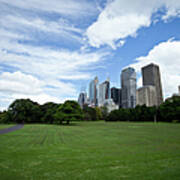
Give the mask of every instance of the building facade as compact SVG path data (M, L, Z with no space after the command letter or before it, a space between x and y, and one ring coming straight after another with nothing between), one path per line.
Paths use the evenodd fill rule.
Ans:
M157 99L156 90L155 86L144 86L140 88L136 91L136 105L141 105L139 106L146 105L148 107L157 106Z
M157 105L159 106L163 101L163 94L162 89L161 78L160 73L159 66L152 63L142 68L142 74L143 82L143 86L147 86L152 85L150 86L155 86L157 98Z
M121 86L122 90L121 95L121 104L122 108L134 108L136 105L136 73L134 68L129 67L129 68L124 69L121 74Z
M94 80L91 81L89 85L89 102L91 106L97 106L98 102L98 79L97 75L94 79Z
M110 99L110 84L109 80L106 80L106 81L100 84L98 90L98 106L103 106L106 99Z
M84 105L87 104L87 93L83 92L82 91L79 95L78 99L78 103L81 107L82 109Z
M120 107L121 107L121 89L114 87L112 87L111 90L111 98L113 99L114 103Z

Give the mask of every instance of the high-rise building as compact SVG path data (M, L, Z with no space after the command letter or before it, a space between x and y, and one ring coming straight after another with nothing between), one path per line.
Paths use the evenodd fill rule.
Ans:
M111 90L111 98L113 99L114 103L120 107L121 107L121 89L114 87L112 87Z
M121 74L121 85L122 91L121 96L122 94L121 98L121 102L122 108L134 108L136 105L136 73L134 68L129 67L129 68L124 69Z
M146 105L147 107L156 106L157 104L157 99L156 90L155 86L144 86L140 88L136 91L136 105Z
M91 105L93 106L97 106L98 102L97 103L98 100L98 96L97 98L98 92L98 88L97 90L98 82L98 78L96 75L95 79L90 82L89 87L89 100Z
M161 78L160 73L159 66L152 63L142 68L142 74L143 82L143 86L149 86L147 85L155 86L157 97L157 105L160 105L163 101L163 95L162 91Z
M78 103L81 107L82 109L84 105L87 104L87 93L85 92L81 92L79 95L78 99Z
M106 81L100 84L98 90L98 106L103 106L106 99L110 99L110 84L109 80L106 80Z

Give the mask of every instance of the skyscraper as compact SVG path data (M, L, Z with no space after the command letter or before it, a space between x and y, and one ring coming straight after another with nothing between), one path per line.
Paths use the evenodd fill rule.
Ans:
M144 86L138 89L136 93L136 105L146 105L147 107L156 106L157 104L157 99L156 90L155 86L150 86L150 85L148 86Z
M111 90L111 98L113 99L114 103L120 107L121 107L121 89L114 87L112 87Z
M96 75L95 79L90 82L89 87L89 96L90 104L94 106L97 106L97 102L98 104L97 99L97 95L98 91L97 93L98 89L97 91L98 82L98 78Z
M98 106L103 106L106 99L110 99L110 84L109 80L106 80L106 81L100 84L98 90Z
M79 95L78 99L78 103L81 107L82 109L84 105L87 104L87 93L85 92L81 92Z
M147 85L155 86L157 98L157 105L160 105L163 101L163 95L162 91L161 78L160 73L159 66L152 63L142 68L142 74L143 82L143 86L149 86Z
M129 68L124 69L121 74L121 81L122 93L121 102L122 108L134 108L136 105L136 73L134 68L129 67Z

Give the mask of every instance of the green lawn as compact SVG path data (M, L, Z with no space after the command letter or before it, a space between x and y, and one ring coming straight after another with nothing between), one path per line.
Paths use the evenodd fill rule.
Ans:
M139 180L148 179L156 180L176 179L180 179L180 124L152 123L127 123L83 122L79 122L69 126L45 125L25 125L24 128L8 134L0 135L0 179L19 180L24 180L28 179L33 180L55 179L72 180L104 180L135 179Z
M15 125L16 124L11 125L13 124L0 124L0 131L2 129L9 128Z

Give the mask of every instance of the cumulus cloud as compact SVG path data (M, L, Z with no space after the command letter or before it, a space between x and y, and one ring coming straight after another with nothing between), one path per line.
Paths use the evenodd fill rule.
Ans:
M45 82L39 80L31 75L23 74L22 72L18 71L13 73L7 72L3 72L0 76L0 95L1 101L0 110L5 110L10 103L16 99L23 98L29 98L35 101L40 103L40 104L44 103L48 101L61 102L59 101L61 100L54 96L51 96L45 93L44 90Z
M3 92L11 94L17 93L18 94L38 94L42 93L41 86L44 84L37 79L30 75L25 75L19 71L17 72L11 73L7 72L3 72L0 76L0 91Z
M1 11L0 12L0 55L0 89L1 109L8 106L10 102L17 98L30 98L40 103L49 101L62 102L68 98L73 99L77 96L77 89L76 85L73 81L90 79L91 74L86 70L101 61L102 61L107 53L101 52L92 52L79 49L82 44L83 35L84 29L77 27L78 20L93 16L99 12L92 2L84 0L77 1L71 0L51 0L41 1L27 0L26 2L17 0L13 1L7 0L0 0ZM64 44L68 44L68 49L64 49ZM73 47L73 43L79 47L78 49Z
M47 47L38 47L19 43L11 37L2 37L0 44L1 59L0 60L1 70L3 73L0 74L0 92L7 96L9 98L8 102L7 99L3 101L4 98L1 98L1 103L6 104L6 108L15 98L29 98L40 103L43 103L49 101L59 102L63 102L68 97L71 99L77 96L77 91L76 86L72 83L66 82L63 80L71 80L88 79L91 77L89 72L83 71L102 60L107 53L99 52L94 52L72 51L61 49L58 50ZM13 73L8 72L3 72L3 66L10 66ZM0 109L4 109L5 105L4 106ZM19 71L14 71L17 69Z
M66 98L66 96L73 97L73 96L76 92L75 88L72 84L60 82L56 80L53 81L49 84L54 84L54 86L49 87L47 86L48 82L45 81L47 80L40 80L35 77L34 76L25 74L19 71L11 73L9 72L3 72L0 76L0 91L1 105L0 110L4 110L10 103L16 99L24 98L28 98L41 104L51 101L58 103L63 102Z
M148 54L147 56L138 57L136 60L137 61L129 66L131 66L135 68L139 73L141 72L141 68L146 65L150 63L154 63L160 66L161 76L164 93L164 96L167 97L171 96L173 93L177 93L178 89L178 87L180 84L180 73L179 69L180 61L180 50L179 52L180 46L180 41L172 40L172 39L166 42L163 42L154 47ZM138 80L138 85L140 86L141 84L142 78Z
M149 1L139 0L115 0L109 2L105 8L100 14L96 22L95 22L87 29L86 36L88 37L90 45L98 48L103 45L108 45L115 49L118 45L117 41L125 39L129 36L133 37L137 35L137 30L143 27L147 27L151 25L152 19L152 15L159 10L164 9L164 15L161 16L162 20L166 20L171 17L180 15L180 0L153 0Z

